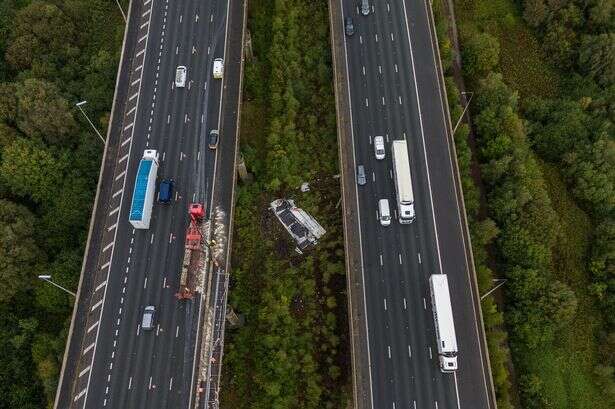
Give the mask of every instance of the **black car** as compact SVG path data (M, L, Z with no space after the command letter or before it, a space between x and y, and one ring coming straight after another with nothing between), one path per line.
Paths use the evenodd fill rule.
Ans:
M219 134L218 130L211 130L209 136L209 138L208 145L210 149L216 149L218 144L219 138Z
M352 36L354 33L354 27L352 18L348 16L349 17L345 17L345 32L347 36Z
M161 203L167 204L171 202L173 195L173 187L174 183L173 180L167 179L168 180L164 180L160 183L158 200Z

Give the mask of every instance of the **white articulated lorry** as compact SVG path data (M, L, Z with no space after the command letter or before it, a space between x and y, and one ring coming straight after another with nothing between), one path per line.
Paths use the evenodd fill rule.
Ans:
M150 223L156 185L156 181L158 168L158 152L155 150L145 150L137 171L129 216L129 220L135 229L148 229Z
M435 274L430 276L429 281L431 297L431 302L435 326L440 367L442 372L447 373L457 371L457 358L458 350L455 331L449 290L447 276L444 274Z
M409 161L407 145L406 140L394 140L392 143L392 154L397 203L399 215L398 219L400 223L405 224L412 223L415 218L414 200Z

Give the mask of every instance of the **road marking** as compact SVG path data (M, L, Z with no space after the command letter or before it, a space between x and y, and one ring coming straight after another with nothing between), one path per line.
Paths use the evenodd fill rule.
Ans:
M158 325L157 323L156 336L157 336L159 335L160 327L159 323Z
M430 359L433 359L432 352L432 351L431 347L428 347L429 351L429 355Z
M372 175L373 177L372 178L375 183L376 177L375 176L375 172L373 172Z
M88 366L80 372L78 377L80 378L81 377L85 374L91 369L91 365L89 366Z
M139 83L141 80L142 79L138 78L130 84L132 85L130 86L133 86Z
M140 51L136 54L136 57L138 57L144 53L145 51L145 49L144 49ZM129 99L131 100L135 97L134 96Z
M458 386L457 375L456 377L456 372L453 372L454 377L455 391L456 391L457 407L458 409L461 408L460 401Z
M152 244L154 239L154 235L155 237L154 233L152 233L150 241L150 244Z
M139 94L139 92L136 92L136 93L132 95L129 99L130 101L137 97Z
M390 178L393 179L393 174L392 169L389 170Z
M111 226L107 228L108 232L113 230L117 227L117 223L116 223Z
M140 331L140 324L138 324L137 331L137 337L139 335Z
M398 96L399 104L402 105L402 100L401 96Z
M94 342L91 344L86 348L84 350L82 354L84 355L95 346L95 342Z
M146 38L147 40L147 34L143 36L138 40L138 44L139 43L145 40Z
M375 42L378 42L378 35L376 32L375 37Z
M120 163L126 160L129 156L129 154L124 155L121 159L120 159L118 163Z
M132 381L132 377L130 377L129 380L128 388L129 390L131 389Z
M162 287L165 288L166 288L166 275L163 279L163 282Z
M366 76L366 70L364 65L362 68L363 77L364 76Z
M179 22L182 23L183 17L183 15L180 15L179 18Z
M169 239L169 243L171 243L173 238L173 234L171 233L170 232Z
M398 65L396 64L394 64L394 68L396 73L398 73Z
M122 307L120 307L118 313L120 316L122 313Z
M391 359L391 349L390 345L386 348L388 348L388 358Z
M387 303L386 298L383 299L384 303L384 308L386 312L387 309Z
M407 308L407 302L405 296L403 299L404 310L408 309Z
M424 297L423 296L423 302L424 308L426 311L426 301Z
M87 391L87 388L84 388L84 389L80 391L78 395L75 396L74 401L75 402L81 398Z
M151 389L152 387L152 378L150 375L148 389Z
M361 44L363 44L362 37L363 36L359 36L360 45Z
M390 12L390 6L388 2L387 4L387 12L391 13Z
M114 198L116 197L123 192L123 189L119 189L121 190L116 191L113 195L112 197Z
M116 325L118 325L119 326L121 318L118 318L117 321Z
M169 390L172 390L173 381L173 377L170 378L169 386Z
M383 106L386 105L384 95L382 98L382 104Z
M409 344L408 347L408 355L410 359L412 356L411 346Z
M414 399L413 404L413 408L416 409L417 405L416 407L416 402Z
M131 114L135 111L136 111L137 107L136 104L134 107L130 109L126 115L130 115ZM138 67L135 71L139 69L141 69L142 65Z
M399 258L399 264L401 265L403 264L402 259L402 257L400 253L398 254Z
M435 405L435 409L438 409L438 402L436 401L434 401Z
M106 246L103 248L103 253L107 251L108 250L113 247L114 243L112 242L110 243Z
M144 287L144 290L147 286L147 277L145 277L143 289Z
M369 107L369 103L368 98L365 98L365 103L366 107Z
M186 123L188 122L188 114L187 113L185 114L184 123Z
M421 264L422 264L421 257L420 253L418 253L418 263Z
M382 74L382 68L380 64L378 67L379 74Z
M176 328L176 333L175 337L177 338L178 337L179 329L179 324Z
M394 37L393 33L390 34L391 38L392 43L394 41Z
M146 27L149 23L149 21L144 23L140 26L140 29L142 29ZM145 4L148 4L146 3L152 0L148 0Z
M102 298L101 300L97 302L93 307L92 305L91 311L93 311L100 306L103 302Z
M142 16L143 17L147 16L151 11L151 7L150 9L146 10L147 11L143 13Z
M383 266L383 258L381 253L379 256L380 261L380 265Z
M119 211L120 207L121 206L117 206L116 208L112 210L109 214L109 216L111 216L117 212Z
M93 325L88 328L87 333L89 333L98 326L99 322L100 321L96 321Z
M107 281L106 280L104 281L96 287L95 292L96 292L106 285Z
M198 151L197 156L197 161L201 160L200 159L200 151Z
M115 351L112 351L111 359L114 359L115 353Z
M101 266L101 270L103 270L107 268L108 266L109 268L110 262L110 261L106 263Z

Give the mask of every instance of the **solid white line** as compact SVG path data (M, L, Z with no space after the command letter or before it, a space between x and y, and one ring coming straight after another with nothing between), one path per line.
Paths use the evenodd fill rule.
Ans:
M455 389L457 402L457 408L459 408L461 407L460 402L459 392L458 383L457 379L456 372L453 372L454 378Z
M357 213L357 220L361 267L363 302L363 315L365 326L368 364L367 364L369 379L369 399L371 409L374 409L373 394L371 356L369 337L369 325L367 317L367 305L365 285L365 277L364 260L362 244L362 240L360 210L358 194L358 190L355 188L355 198ZM344 46L344 53L348 102L350 117L350 124L352 147L352 162L353 168L356 167L356 155L354 133L354 125L352 111L352 101L350 87L350 83L348 63L348 55L346 37L342 35ZM343 4L341 0L339 2L343 18ZM360 35L359 40L362 45L362 38Z

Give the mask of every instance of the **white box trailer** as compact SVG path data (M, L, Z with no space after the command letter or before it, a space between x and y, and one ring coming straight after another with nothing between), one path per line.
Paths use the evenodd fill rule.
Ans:
M431 302L436 331L437 345L440 367L442 372L453 372L457 370L457 358L458 350L455 331L447 276L444 274L435 274L430 276L429 280L431 297Z
M394 140L392 144L392 154L397 203L399 212L398 219L401 224L407 224L415 221L415 215L414 200L409 161L407 143L405 140Z
M158 168L158 152L155 150L145 150L137 171L129 216L129 221L135 229L148 229L150 223L156 185L156 181Z

